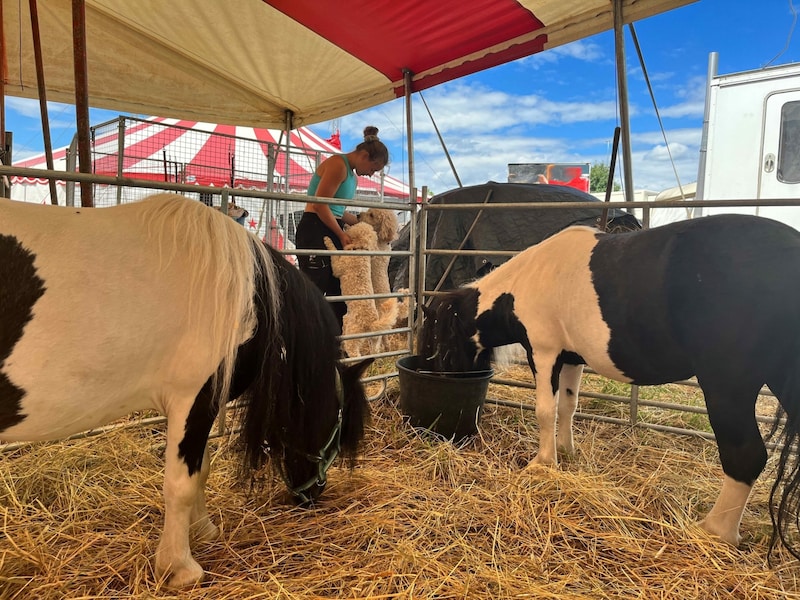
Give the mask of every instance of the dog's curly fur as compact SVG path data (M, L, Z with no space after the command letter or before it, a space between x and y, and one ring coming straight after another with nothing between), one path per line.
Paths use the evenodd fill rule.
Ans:
M377 249L381 251L391 251L391 242L398 238L398 220L396 215L393 211L388 209L371 208L359 214L359 223L369 223L375 231L377 236ZM390 293L391 289L388 274L390 255L371 256L371 273L373 292L377 294ZM397 298L377 299L376 301L382 322L394 324L399 310Z
M409 349L409 334L405 332L403 333L396 333L388 334L383 337L383 347L384 351L396 351ZM396 319L392 329L408 327L409 298L401 298L395 304L397 311ZM410 290L403 288L396 291L407 294Z
M349 256L345 253L331 256L332 273L340 280L342 293L346 296L365 296L373 294L371 270L371 256ZM396 315L379 315L375 300L371 298L360 298L346 301L348 310L343 320L343 334L348 335L386 329L394 325ZM359 223L346 229L351 241L343 250L377 250L377 236L372 226L366 223ZM349 357L360 356L380 351L380 339L372 338L359 338L342 342ZM337 250L332 241L326 237L324 241L328 250ZM387 317L392 317L390 322Z
M371 225L377 235L377 249L381 251L391 251L391 244L398 236L398 220L393 211L386 209L371 208L359 214L359 222ZM389 293L391 290L388 278L388 265L390 257L388 255L372 257L372 284L374 293Z

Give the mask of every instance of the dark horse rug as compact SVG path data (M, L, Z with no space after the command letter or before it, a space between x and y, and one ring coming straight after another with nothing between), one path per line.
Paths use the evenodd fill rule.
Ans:
M522 250L572 225L598 226L605 205L593 196L570 187L553 185L489 182L485 184L455 189L436 195L430 200L431 204L485 203L499 203L596 202L598 208L588 207L546 209L488 209L479 214L479 208L428 211L427 249L431 249L504 251ZM452 289L478 278L508 260L510 256L477 255L453 257L444 255L428 255L426 267L426 289L434 290L443 274L448 273L439 289ZM408 256L391 257L388 276L394 290L408 287ZM631 213L618 209L609 209L607 231L641 229L640 223ZM408 250L410 246L410 224L406 224L392 246L393 250Z

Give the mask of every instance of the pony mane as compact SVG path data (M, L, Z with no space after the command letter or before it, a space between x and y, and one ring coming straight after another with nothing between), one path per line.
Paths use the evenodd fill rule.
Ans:
M422 331L421 351L425 359L432 361L433 371L456 371L460 372L473 370L477 347L473 337L477 331L476 320L479 291L474 287L469 286L451 291L435 297L428 308L424 309L426 316Z
M238 347L251 335L256 323L254 299L256 277L268 283L267 293L273 301L269 304L274 322L280 309L280 297L276 290L275 264L264 247L253 234L221 212L176 194L158 194L136 204L143 225L157 250L160 269L164 270L181 256L189 256L189 284L186 319L188 330L212 336L208 352L220 354L223 358L212 380L214 407L222 399L228 399ZM217 294L213 311L209 312L203 298L207 296L210 290Z
M242 351L243 358L250 360L249 367L257 372L243 393L245 408L240 419L239 445L245 455L240 476L244 479L261 469L267 461L286 481L285 448L308 454L318 452L321 446L305 450L302 444L318 427L325 400L331 401L330 413L335 415L337 410L336 369L340 371L344 401L341 432L341 455L352 460L360 446L370 409L358 377L371 360L352 367L340 367L338 361L342 354L337 320L330 306L314 284L278 252L258 242L271 257L271 262L276 268L281 311L276 317L267 311L271 290L266 288L264 278L257 278L257 309L259 313L259 325L254 337ZM332 430L322 432L326 438Z

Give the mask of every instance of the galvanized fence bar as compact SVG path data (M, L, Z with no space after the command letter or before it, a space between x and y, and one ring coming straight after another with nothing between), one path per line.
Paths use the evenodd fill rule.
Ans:
M420 204L359 200L344 203L349 206L385 208L411 212L411 228L410 250L390 253L395 256L408 256L410 262L409 273L411 289L407 297L409 305L409 327L391 330L392 333L408 333L410 340L408 351L404 350L375 354L375 358L389 358L405 355L413 349L413 336L420 322L413 319L418 303L431 293L424 290L425 256L447 254L497 256L512 256L518 251L443 250L426 248L428 210L461 210L465 209L500 210L545 210L577 208L598 208L597 202L526 203ZM230 190L191 184L144 180L71 172L51 171L0 165L0 175L50 178L63 181L194 193L203 192L221 196L223 212L227 207L226 201L232 193L238 198L249 198L279 202L306 202L313 198L300 194L287 194L241 189ZM641 408L649 408L694 414L706 414L705 407L642 399L637 386L632 386L630 396L581 392L580 397L599 399L628 405L630 413L627 419L579 412L577 418L635 427L642 427L672 434L696 436L706 439L714 439L713 433L648 422L642 418ZM680 207L799 206L800 202L796 199L785 198L754 201L750 199L635 202L614 202L602 203L607 208L642 208L645 222L651 209ZM72 436L68 439L84 438L119 429L162 425L165 421L164 417L149 417L142 419L117 423ZM496 376L491 383L534 390L535 384ZM387 382L397 376L397 370L363 379L366 383L382 382L383 387L378 397L385 392ZM489 398L489 403L534 411L535 405ZM216 435L225 435L230 433L225 426L226 414L235 404L221 408ZM0 445L0 452L9 452L28 445L23 443ZM316 198L312 201L326 204L343 203L340 199ZM775 419L762 415L757 415L758 422L770 426ZM698 388L696 381L689 380L673 384ZM284 249L283 254L302 254L310 251ZM396 294L376 294L370 297L380 298L404 296ZM369 336L365 334L343 337L349 339ZM387 253L363 251L363 254L378 255ZM772 396L768 390L762 390L763 396ZM344 300L355 298L342 296L334 300ZM317 253L333 254L335 252L313 251ZM353 362L360 359L352 358L344 362Z

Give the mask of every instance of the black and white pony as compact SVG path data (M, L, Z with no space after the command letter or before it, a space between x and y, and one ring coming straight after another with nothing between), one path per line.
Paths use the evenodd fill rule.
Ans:
M739 525L752 486L766 464L767 454L755 417L755 402L764 383L776 396L787 415L782 450L771 495L773 532L770 549L778 536L797 558L800 554L788 541L788 530L796 527L800 501L798 457L793 447L800 436L800 232L773 220L739 215L722 215L677 223L650 230L609 235L587 227L571 227L531 247L474 283L434 298L425 312L420 354L429 360L431 370L458 371L487 368L495 347L519 342L526 350L529 367L537 378L536 413L542 434L535 464L557 464L556 450L574 452L572 426L584 363L608 378L642 385L661 384L696 376L705 397L710 422L716 436L724 477L719 497L701 526L733 545L739 544Z
M244 457L241 475L245 481L269 460L300 503L316 499L326 484L326 471L338 454L353 459L363 436L368 407L359 377L369 361L342 368L335 317L316 287L285 260L226 215L178 195L161 194L140 202L113 208L87 209L32 205L0 199L0 441L54 440L96 427L140 409L155 409L168 417L164 489L165 523L155 560L156 572L176 588L200 582L204 572L190 552L190 531L200 541L214 540L220 531L208 518L203 491L209 470L207 439L221 403L239 397L246 399L239 436Z

